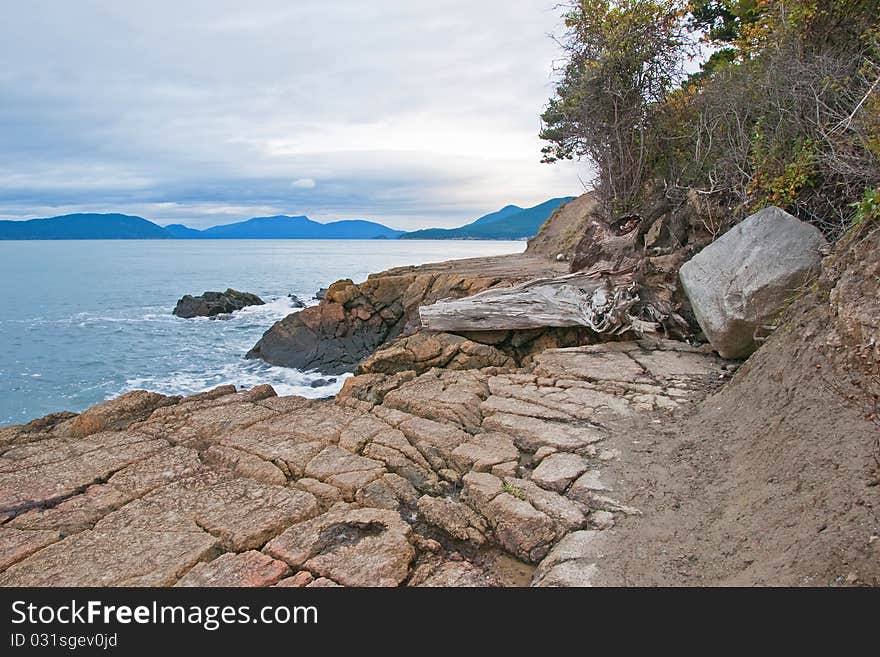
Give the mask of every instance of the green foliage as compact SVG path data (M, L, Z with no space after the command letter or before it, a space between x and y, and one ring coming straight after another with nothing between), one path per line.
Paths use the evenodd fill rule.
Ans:
M852 205L855 209L855 214L853 218L853 223L858 226L864 225L873 222L880 221L880 187L866 189L864 195L860 201Z
M525 492L521 489L505 481L503 484L503 491L521 500L526 500L526 496Z
M742 215L757 206L776 204L813 223L834 239L848 228L866 189L880 186L880 2L876 0L691 0L687 3L631 0L583 0L572 5L566 15L568 58L558 86L543 116L546 160L583 156L598 168L598 190L609 214L637 212L651 190L663 189L668 198L683 198L693 189ZM683 77L681 70L698 47L703 59L699 70Z
M657 110L670 89L683 78L684 49L687 45L683 20L683 4L677 0L580 0L570 5L564 17L567 32L563 40L568 56L555 93L541 117L543 124L540 136L549 143L543 150L545 163L584 156L596 166L601 199L621 209L626 208L644 185L655 154Z

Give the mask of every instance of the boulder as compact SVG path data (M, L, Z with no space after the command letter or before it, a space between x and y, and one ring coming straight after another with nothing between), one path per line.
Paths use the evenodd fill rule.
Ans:
M256 295L228 288L225 292L207 291L199 296L185 295L176 304L173 314L183 318L191 318L199 316L211 317L236 311L248 306L257 305L264 305L264 301Z
M818 229L799 220L779 208L769 207L747 218L704 249L681 267L680 278L699 324L709 341L722 357L736 359L748 357L757 347L756 336L768 330L798 288L802 286L820 266L820 251L827 243Z

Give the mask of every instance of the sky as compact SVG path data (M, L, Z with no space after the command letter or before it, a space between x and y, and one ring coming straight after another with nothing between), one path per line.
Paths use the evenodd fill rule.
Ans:
M562 28L556 0L153 0L144 3L113 0L0 0L0 219L22 219L78 212L121 212L143 216L162 225L179 222L197 228L275 214L307 215L315 220L370 219L401 229L459 225L511 203L527 207L552 197L582 194L589 173L583 163L540 164L539 115L553 90L553 69L561 54L550 36Z

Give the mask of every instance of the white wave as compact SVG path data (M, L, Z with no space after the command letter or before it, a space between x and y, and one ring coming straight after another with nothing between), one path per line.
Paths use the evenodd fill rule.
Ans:
M144 389L171 395L191 395L223 385L234 385L238 389L249 389L257 385L270 384L281 397L294 395L312 399L330 397L338 393L346 379L353 375L349 373L335 376L322 375L316 372L303 372L296 369L270 366L260 361L243 361L226 364L216 369L204 371L179 371L163 375L132 378L127 380L123 388L110 394L108 398L136 389ZM323 379L330 382L313 388L314 383Z

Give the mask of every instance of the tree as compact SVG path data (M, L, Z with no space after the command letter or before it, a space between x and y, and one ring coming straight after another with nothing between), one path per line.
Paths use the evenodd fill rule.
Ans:
M595 166L597 192L609 214L640 213L652 193L662 189L668 200L680 203L692 192L732 210L731 222L764 205L777 205L820 227L831 239L840 235L852 222L861 201L880 186L880 0L690 0L687 4L669 0L582 0L566 8L563 43L567 56L555 94L542 115L545 161L582 156ZM684 68L699 42L705 57L699 70L685 77Z
M542 116L541 137L550 143L543 149L545 162L578 157L586 157L597 169L597 192L611 212L624 212L633 205L650 175L657 155L657 111L669 91L683 79L685 55L688 43L682 3L676 0L581 0L568 6L564 16L566 33L560 40L568 56L555 92Z

